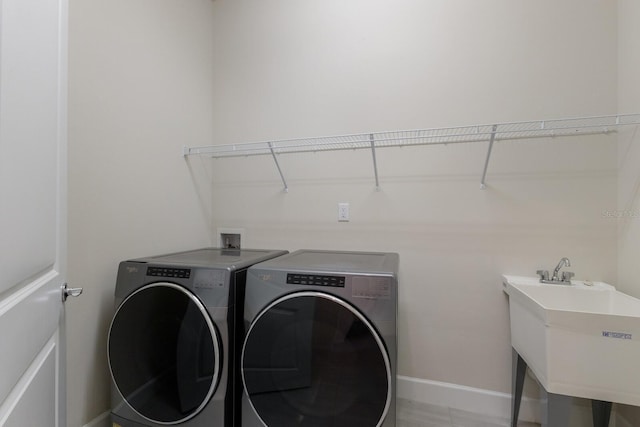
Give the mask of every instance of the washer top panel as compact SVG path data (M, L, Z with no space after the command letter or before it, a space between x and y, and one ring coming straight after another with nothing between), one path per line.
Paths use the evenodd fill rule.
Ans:
M277 256L286 254L288 251L275 250L238 249L207 248L142 258L129 260L135 262L151 263L157 265L184 265L192 267L223 268L230 270L240 269Z
M339 273L383 274L396 276L398 271L399 256L395 253L366 252L333 251L311 250L299 250L294 252L259 264L255 268L271 270L304 271L332 272Z

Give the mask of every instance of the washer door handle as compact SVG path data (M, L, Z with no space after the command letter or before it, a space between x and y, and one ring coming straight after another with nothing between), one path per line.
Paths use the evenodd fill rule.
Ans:
M80 296L83 292L83 288L69 288L67 283L65 283L61 286L62 300L63 302L67 302L66 301L69 296L76 297Z

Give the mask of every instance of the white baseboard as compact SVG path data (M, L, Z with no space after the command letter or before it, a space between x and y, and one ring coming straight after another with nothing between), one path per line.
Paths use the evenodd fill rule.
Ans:
M403 376L397 376L397 398L471 412L509 420L511 412L511 394L503 393L460 385ZM540 411L539 400L523 397L520 408L519 419L523 421L540 422Z
M81 427L111 427L110 420L110 410L104 412L83 426Z

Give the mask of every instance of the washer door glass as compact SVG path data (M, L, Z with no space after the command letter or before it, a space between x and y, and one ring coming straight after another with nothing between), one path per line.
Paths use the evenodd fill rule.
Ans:
M126 298L117 310L111 325L108 342L109 365L114 382L129 406L147 420L164 424L180 423L194 416L206 405L216 388L221 364L218 337L213 324L202 303L189 291L177 285L166 283L156 283L139 289Z
M389 359L384 345L375 329L359 311L347 303L333 296L319 292L300 292L285 296L271 304L256 317L247 334L242 355L242 375L246 392L255 411L266 426L291 426L373 427L382 425L389 407L391 398L390 381L391 377Z

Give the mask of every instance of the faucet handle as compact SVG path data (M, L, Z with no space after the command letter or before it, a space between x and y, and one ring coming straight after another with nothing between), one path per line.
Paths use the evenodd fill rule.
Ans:
M549 278L549 274L548 270L537 270L536 273L537 274L540 276L540 280L548 280Z
M570 282L572 277L574 277L575 274L573 272L569 272L565 271L562 274L562 281L565 282Z

